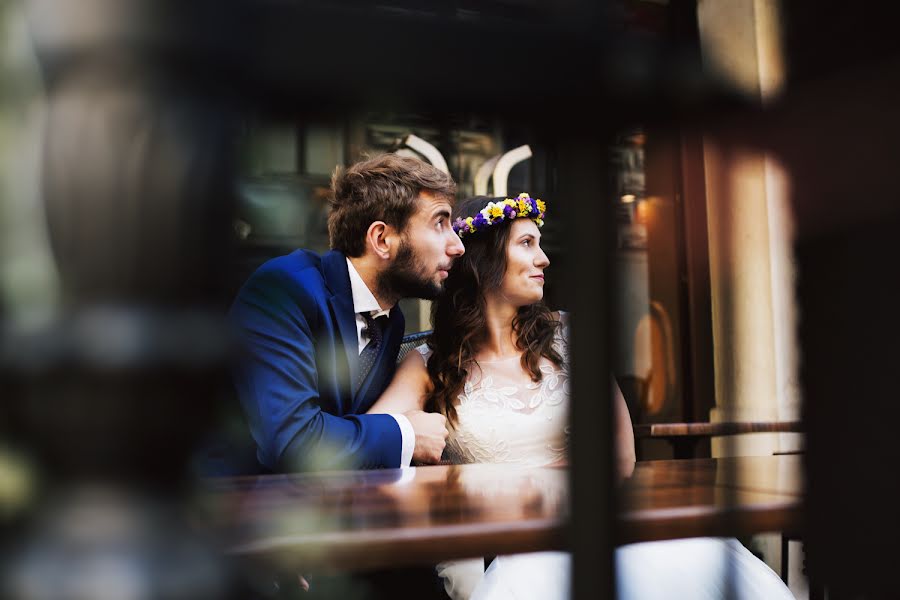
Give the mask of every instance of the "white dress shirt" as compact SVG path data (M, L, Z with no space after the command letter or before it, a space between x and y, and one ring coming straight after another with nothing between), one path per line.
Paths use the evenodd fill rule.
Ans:
M372 318L389 315L393 307L386 309L382 309L378 302L353 265L348 257L347 262L353 300L358 341L358 353L361 353L369 341L365 320L361 314L369 313ZM407 417L401 414L391 414L398 424L401 432L402 443L400 467L406 467L410 465L415 447L415 433Z

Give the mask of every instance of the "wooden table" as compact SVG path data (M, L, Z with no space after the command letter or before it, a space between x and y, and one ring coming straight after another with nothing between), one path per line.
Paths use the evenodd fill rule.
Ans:
M559 468L521 468L505 465L426 466L408 470L359 471L209 480L200 498L230 553L286 567L317 569L368 569L437 562L455 558L564 548L568 508L568 470ZM800 517L799 456L767 457L638 462L633 475L622 484L618 543L707 535L756 533L795 527Z
M731 536L798 529L802 515L802 457L795 455L741 457L637 462L635 472L620 488L619 543L702 536Z
M771 433L800 432L804 431L802 421L781 421L779 422L718 422L714 423L704 422L641 424L634 426L634 434L636 439L664 439L672 445L674 458L693 458L696 444L699 440L712 437L756 433Z

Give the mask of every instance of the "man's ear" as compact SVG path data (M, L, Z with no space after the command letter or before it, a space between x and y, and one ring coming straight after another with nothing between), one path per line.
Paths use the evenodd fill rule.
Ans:
M396 229L382 221L374 221L369 227L366 234L366 242L369 249L379 258L385 260L389 260L395 256L399 243L400 236Z

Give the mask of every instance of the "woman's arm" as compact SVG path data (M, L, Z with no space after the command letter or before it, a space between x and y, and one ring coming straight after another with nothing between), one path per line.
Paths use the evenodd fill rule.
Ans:
M413 350L406 355L398 368L392 381L376 402L367 412L372 413L387 413L400 414L415 410L424 410L425 399L431 388L431 384L425 364L424 357L417 351Z
M624 397L616 381L612 377L613 414L614 422L613 422L616 457L616 466L617 474L621 477L628 477L633 472L636 458L633 426Z
M615 379L611 377L613 412L613 431L616 475L620 478L630 476L634 469L636 458L633 427L628 409L621 391ZM548 465L552 467L568 465L568 456Z

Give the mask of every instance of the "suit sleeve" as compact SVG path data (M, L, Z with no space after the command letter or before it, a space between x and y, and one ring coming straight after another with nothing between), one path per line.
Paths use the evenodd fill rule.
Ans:
M389 415L349 415L342 417L325 412L320 404L314 340L302 303L304 291L298 283L278 274L257 272L244 286L231 309L231 317L238 329L242 351L235 368L234 381L236 390L256 444L259 462L272 471L284 471L361 468L399 467L401 458L401 432L396 420Z

